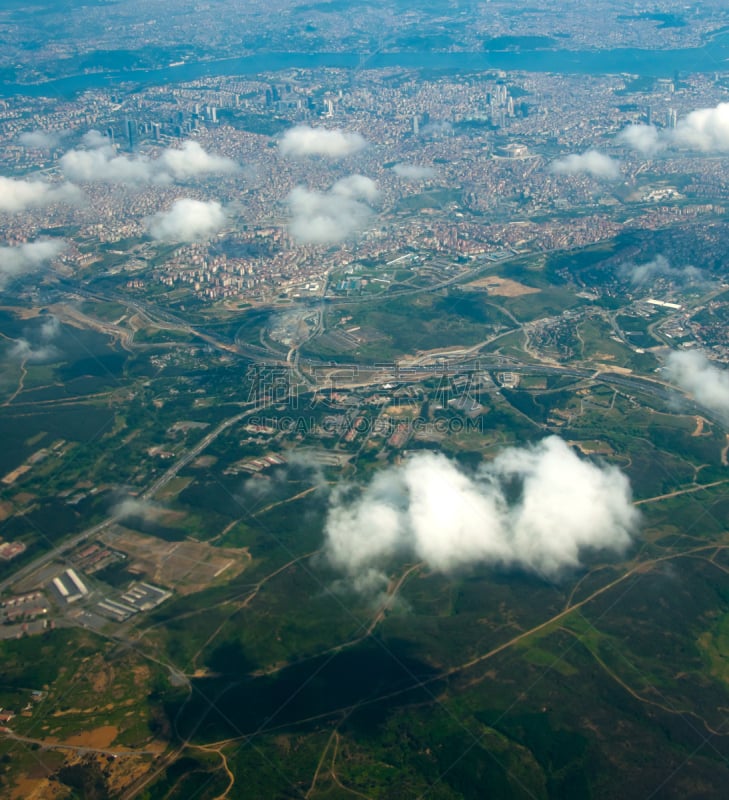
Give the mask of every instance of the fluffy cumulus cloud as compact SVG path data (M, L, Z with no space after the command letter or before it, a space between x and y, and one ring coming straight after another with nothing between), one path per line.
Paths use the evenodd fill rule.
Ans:
M686 351L674 351L669 355L663 372L669 380L694 396L697 402L709 409L713 410L729 417L729 371L714 365L701 351L690 350Z
M168 211L160 212L151 217L147 222L147 230L152 238L159 241L178 242L193 242L207 239L218 232L226 223L226 214L220 203L216 201L201 201L187 198L183 198L176 201Z
M29 362L40 363L52 361L58 358L60 353L52 344L34 345L25 338L17 339L9 352L10 357L24 363Z
M653 126L643 125L630 125L619 134L619 139L632 148L646 155L650 155L670 146L685 147L706 152L729 152L729 103L719 103L716 107L696 109L678 121L675 129L659 129Z
M288 197L288 203L291 214L290 232L300 243L328 243L341 241L365 226L372 214L371 203L377 199L379 193L375 182L363 175L352 175L338 181L326 192L310 190L302 186L295 187Z
M626 263L620 266L619 273L622 277L628 280L634 285L644 285L662 277L678 283L699 283L705 280L701 270L690 265L678 267L672 265L664 255L658 255L652 260L643 264Z
M367 144L366 140L358 133L337 129L313 128L309 126L301 125L286 131L279 142L279 150L283 155L293 157L320 156L333 159L338 159L358 152L365 148Z
M425 137L436 138L446 137L452 135L453 131L453 127L450 122L443 120L436 120L424 126L421 130L421 135Z
M163 174L170 175L174 180L181 181L209 174L228 174L238 171L238 165L229 158L207 153L199 143L192 141L185 141L179 149L166 149L154 164Z
M0 246L0 289L12 278L41 269L49 263L61 253L66 246L64 240L40 240L35 242L27 243L17 246Z
M81 142L85 147L96 148L105 147L109 145L109 140L99 130L91 129L82 136Z
M51 315L45 317L40 327L32 338L21 338L15 341L9 352L10 357L23 362L47 362L58 358L60 353L53 343L60 334L61 328L59 320Z
M659 135L659 131L655 126L642 124L633 124L623 129L618 135L618 141L626 145L632 149L644 155L652 155L660 150L664 145L664 139Z
M128 496L122 499L112 507L111 512L112 516L123 520L132 521L153 521L158 519L164 515L166 511L164 507L155 504L147 500Z
M473 475L468 475L442 454L428 453L415 454L401 465L378 472L361 494L353 498L351 487L334 492L326 523L326 553L333 566L345 572L356 586L371 585L392 558L424 560L431 569L446 572L476 564L523 568L552 577L564 569L579 566L584 551L606 550L621 553L628 547L639 522L627 478L615 467L601 467L579 458L560 438L552 436L531 447L507 449Z
M43 319L39 333L41 340L48 342L54 341L59 335L61 331L61 325L59 319L53 315L49 315Z
M70 180L82 183L100 182L133 185L179 182L212 174L229 174L238 171L238 165L229 158L207 153L199 143L192 141L183 142L180 148L166 148L157 159L151 159L143 156L118 154L105 137L95 131L89 131L83 139L84 148L73 149L64 154L60 160L60 166L65 176Z
M63 138L67 135L67 131L54 131L35 130L22 133L19 137L20 144L29 149L51 149L59 146Z
M724 152L729 151L729 103L720 103L716 107L699 109L693 111L679 121L676 128L667 132L672 140L681 145L708 152Z
M70 183L53 184L38 180L17 180L0 176L0 212L18 212L33 208L39 208L58 203L78 203L82 197L81 191Z
M432 167L403 163L399 163L392 168L396 175L405 180L423 180L431 178L436 175L436 170Z
M78 149L70 150L61 157L60 162L61 170L67 179L81 183L100 183L143 184L151 181L154 172L151 162L146 159L128 157L124 155L117 155L115 150L110 146L104 146L91 149Z
M594 177L614 180L620 176L620 166L618 161L596 150L592 149L580 154L571 154L552 163L551 171L556 174L574 175L579 174L588 174Z

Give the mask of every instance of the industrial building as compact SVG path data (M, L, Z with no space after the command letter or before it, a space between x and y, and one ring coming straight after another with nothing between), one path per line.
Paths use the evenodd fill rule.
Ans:
M71 604L88 595L89 591L87 587L78 575L73 568L68 568L65 572L53 579L52 584L57 593L64 602Z
M140 582L132 585L121 597L122 600L139 611L147 611L154 608L172 596L172 592L160 588L144 582Z

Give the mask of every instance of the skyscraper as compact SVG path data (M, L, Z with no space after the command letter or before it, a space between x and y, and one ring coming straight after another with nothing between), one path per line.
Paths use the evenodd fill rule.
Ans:
M134 150L137 142L137 136L136 123L131 119L126 119L126 128L128 141L130 150Z

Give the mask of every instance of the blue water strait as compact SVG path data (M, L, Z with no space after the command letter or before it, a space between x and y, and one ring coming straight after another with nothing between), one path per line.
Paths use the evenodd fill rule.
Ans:
M151 84L179 83L207 77L257 74L295 68L310 69L314 68L367 69L399 67L413 69L464 71L497 69L509 71L544 72L597 75L626 73L652 77L671 77L676 73L724 72L729 64L729 34L723 34L696 48L657 50L622 48L607 50L539 50L460 52L386 52L369 55L347 52L318 53L270 52L211 61L205 60L154 69L127 71L102 71L66 77L31 85L0 83L0 95L59 96L92 89L109 89L126 83Z

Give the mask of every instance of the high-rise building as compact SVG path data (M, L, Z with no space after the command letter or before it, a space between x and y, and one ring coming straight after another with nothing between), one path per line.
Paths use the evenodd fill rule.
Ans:
M419 117L416 113L413 117L412 124L412 130L414 135L417 136L419 133Z
M127 137L130 150L134 150L136 146L137 140L137 127L135 122L131 119L126 119L126 125Z
M676 109L669 108L667 114L667 124L669 128L674 129L677 127L677 113Z
M161 125L158 123L152 123L152 134L154 141L159 142L161 134Z

